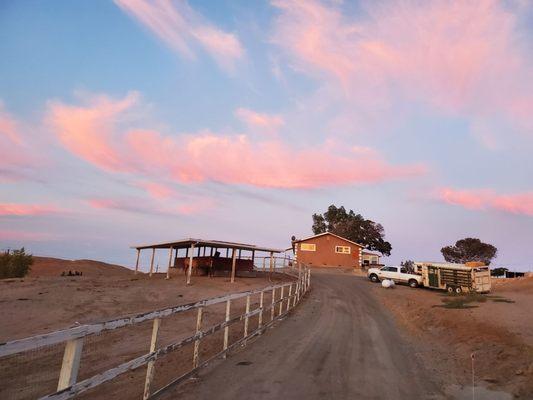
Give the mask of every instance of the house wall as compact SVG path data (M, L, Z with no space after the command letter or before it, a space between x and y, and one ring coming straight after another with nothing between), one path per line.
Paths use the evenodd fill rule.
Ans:
M321 266L361 268L361 255L362 247L331 235L324 235L318 237L309 239L296 244L296 257L298 261L311 266ZM350 254L335 253L335 246L346 246L350 247ZM315 244L317 250L313 251L306 251L301 249L302 244Z
M362 256L363 264L374 265L380 265L380 256L375 255L365 254L363 252Z

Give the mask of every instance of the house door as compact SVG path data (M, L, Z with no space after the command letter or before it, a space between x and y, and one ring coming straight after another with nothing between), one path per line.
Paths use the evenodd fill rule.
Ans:
M439 286L438 273L438 269L434 267L428 267L428 278L429 286L432 287L437 287Z

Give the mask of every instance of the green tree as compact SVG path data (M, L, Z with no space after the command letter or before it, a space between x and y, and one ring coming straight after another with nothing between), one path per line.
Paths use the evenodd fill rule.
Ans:
M448 262L458 263L475 262L482 262L486 265L490 265L490 261L497 256L497 249L495 246L483 242L477 238L466 238L457 241L454 246L446 246L441 249L444 259Z
M334 205L330 205L327 211L322 214L312 214L313 222L312 229L314 234L329 232L336 234L352 241L363 245L368 249L374 251L378 251L387 256L391 254L392 247L390 243L385 240L384 229L382 225L373 221L366 219L361 214L355 214L353 210L346 211L343 206L337 207Z
M29 271L33 263L33 259L32 255L24 253L26 249L22 248L19 250L15 250L12 252L8 251L0 254L0 279L5 278L9 278L24 277Z

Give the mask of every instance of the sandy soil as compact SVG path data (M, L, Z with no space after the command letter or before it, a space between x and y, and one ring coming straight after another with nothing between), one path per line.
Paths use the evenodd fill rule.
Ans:
M232 284L228 278L192 277L192 285L187 286L183 274L173 273L170 280L166 280L164 275L155 275L151 278L144 274L134 275L132 271L122 267L90 261L72 261L38 258L32 269L32 275L27 278L0 281L0 312L3 317L0 333L0 341L12 340L69 327L77 323L87 323L144 312L222 295L231 292L239 292L276 284L288 279L275 274L270 278L239 278ZM54 391L58 376L64 345L57 345L5 358L0 360L0 399L22 399L35 398ZM135 357L147 353L152 326L150 322L90 337L85 341L80 370L79 380L87 378ZM100 398L108 396L119 398L141 397L146 368L140 368L81 398ZM163 319L160 330L160 347L192 335L196 322L196 310ZM166 383L180 372L190 369L192 350L190 345L158 361L156 388ZM204 326L209 326L223 321L225 310L223 304L208 307L204 313ZM201 354L205 357L222 349L221 335L216 334L202 342ZM232 303L232 316L241 315L244 310L244 299ZM231 328L230 333L233 340L242 335L242 322ZM63 270L83 271L83 276L67 277L59 276ZM256 305L258 299L252 298L252 305ZM269 295L265 295L265 303L270 301Z
M471 385L472 373L471 354L474 353L474 369L477 385L512 394L516 398L533 399L533 320L531 312L533 308L533 278L522 279L494 280L493 291L488 295L471 296L470 298L450 296L442 292L425 289L414 289L397 285L395 289L384 289L379 285L373 285L373 292L392 313L399 325L405 328L406 335L416 346L427 368L432 369L444 387L452 382L467 386ZM454 302L467 300L463 308L444 308L443 305L451 306Z

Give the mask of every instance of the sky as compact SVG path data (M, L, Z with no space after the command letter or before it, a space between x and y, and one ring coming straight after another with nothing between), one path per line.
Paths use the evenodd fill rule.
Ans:
M34 254L74 259L90 258L132 266L136 256L130 245L195 237L286 248L292 236L311 236L312 214L325 211L330 204L341 205L383 225L393 253L383 261L396 264L405 259L442 261L441 248L465 237L477 237L498 247L498 257L492 264L533 271L533 2L525 0L431 1L356 1L328 0L216 1L112 0L43 2L6 0L0 2L0 249L24 247Z

